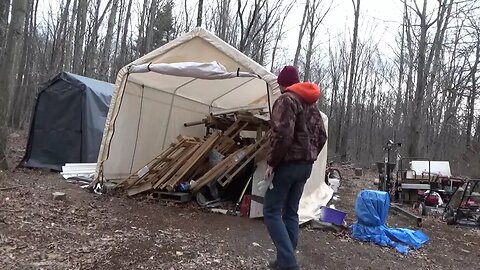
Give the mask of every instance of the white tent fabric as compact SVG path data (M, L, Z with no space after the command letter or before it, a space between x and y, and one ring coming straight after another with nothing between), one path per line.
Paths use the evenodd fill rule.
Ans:
M319 219L321 211L320 210L321 206L326 206L332 197L334 192L332 188L325 183L325 171L327 163L327 149L328 139L316 162L314 163L311 176L307 181L305 185L301 200L300 201L298 215L299 215L300 225L313 219ZM328 117L322 112L322 116L325 126L325 130L328 130Z
M204 118L206 114L220 110L225 110L252 105L267 105L268 96L277 96L278 90L277 77L257 63L211 33L201 28L197 28L192 31L134 61L120 70L117 76L115 88L110 105L97 164L96 177L108 180L121 179L140 169L171 143L180 134L190 136L205 136L204 126L185 127L183 123L198 121ZM326 149L319 159L319 165L314 166L316 173L312 174L319 181L323 181L326 161ZM310 197L309 203L315 202L318 197L318 185L306 185L304 194Z
M209 80L222 79L230 79L238 77L258 77L257 75L252 73L246 72L228 72L225 67L214 61L210 63L184 62L179 63L163 64L151 64L133 65L129 67L129 73L143 73L152 71L160 74L167 75L182 77L186 77Z
M180 134L195 136L201 136L205 134L204 128L200 126L187 128L182 125L186 122L198 121L214 110L230 109L251 104L266 96L267 88L271 93L279 91L275 76L263 67L211 33L201 28L197 28L192 31L134 61L119 71L107 119L98 161L97 174L107 179L120 179L139 169L173 141Z

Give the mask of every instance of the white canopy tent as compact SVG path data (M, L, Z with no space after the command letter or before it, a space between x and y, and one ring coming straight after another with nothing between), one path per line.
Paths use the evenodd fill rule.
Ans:
M141 168L156 156L180 134L191 136L205 136L204 126L184 127L184 123L201 120L208 114L218 110L224 110L267 103L267 92L270 97L277 96L278 90L276 76L257 63L211 33L201 28L198 28L136 60L119 71L107 118L96 170L96 177L108 180L123 178ZM325 166L318 171L324 174ZM323 181L323 175L319 180Z

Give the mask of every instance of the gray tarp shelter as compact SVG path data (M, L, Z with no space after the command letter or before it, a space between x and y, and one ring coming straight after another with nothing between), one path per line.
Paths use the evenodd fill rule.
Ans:
M26 152L21 164L26 167L45 168L61 171L62 167L66 163L96 163L102 139L105 123L114 86L113 84L65 72L62 72L43 85L38 95L33 113Z

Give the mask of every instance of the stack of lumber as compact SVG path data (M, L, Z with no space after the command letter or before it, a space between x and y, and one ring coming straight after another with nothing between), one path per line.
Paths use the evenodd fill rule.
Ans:
M220 185L224 187L231 183L236 175L266 147L268 134L267 134L254 144L249 145L242 148L236 151L232 154L226 157L226 158L216 165L200 178L195 181L191 187L193 193L197 192L204 186L216 180Z
M186 182L191 183L190 190L194 194L203 187L216 181L224 187L231 183L236 175L263 150L267 144L268 133L263 135L263 130L267 123L246 115L237 115L233 118L225 116L210 116L206 125L210 127L221 121L223 125L203 139L182 136L178 136L176 142L172 143L169 147L143 167L120 182L116 187L126 190L130 197L144 192L161 191L174 192L179 183ZM239 135L248 127L254 127L257 132L257 140L245 140ZM209 162L209 155L213 151L225 158L214 164Z

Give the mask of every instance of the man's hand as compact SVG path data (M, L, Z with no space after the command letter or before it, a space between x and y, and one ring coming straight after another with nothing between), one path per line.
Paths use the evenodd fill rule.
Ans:
M271 178L273 174L273 169L274 171L273 167L272 167L268 165L267 164L267 168L265 173L265 177L266 179L270 179Z
M260 193L261 194L265 194L267 190L267 189L271 189L273 188L272 179L274 168L270 166L267 165L267 168L265 174L264 179L259 182L258 181L257 188Z

